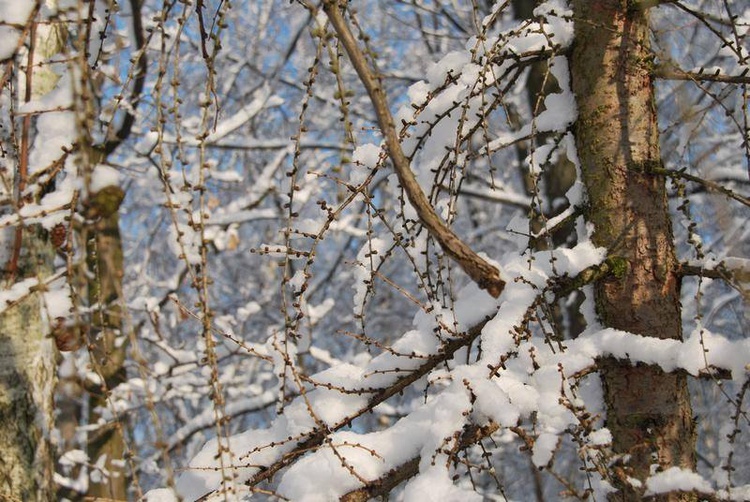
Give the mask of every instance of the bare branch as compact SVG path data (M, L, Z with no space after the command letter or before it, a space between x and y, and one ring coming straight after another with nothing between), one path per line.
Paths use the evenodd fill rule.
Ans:
M712 267L704 267L686 264L680 264L679 273L683 276L698 276L715 279L719 279L727 281L750 282L750 260L739 258L728 258Z
M130 4L132 13L133 33L135 44L135 62L128 79L133 79L134 84L131 92L129 106L133 108L127 111L120 127L115 133L113 138L107 139L101 147L104 153L104 157L109 155L126 139L130 136L135 120L135 110L140 100L145 84L147 74L148 62L145 50L145 39L141 16L141 0L130 0Z
M729 75L721 74L718 70L712 73L694 72L687 72L672 66L657 66L652 73L654 77L667 80L689 81L702 82L715 82L731 84L750 84L750 76L747 69L740 75Z
M450 257L460 265L470 278L494 297L498 297L503 291L505 284L498 269L482 258L456 235L433 209L410 168L410 164L402 149L384 90L377 75L369 66L364 55L342 15L341 7L337 0L326 0L323 6L362 83L365 87L375 110L380 128L384 136L387 149L400 183L411 203L414 207L422 223Z
M684 169L678 170L659 168L653 168L652 173L667 176L671 178L678 178L702 185L708 190L718 192L732 199L737 201L746 206L750 207L750 199L744 196L726 188L715 182L687 173Z

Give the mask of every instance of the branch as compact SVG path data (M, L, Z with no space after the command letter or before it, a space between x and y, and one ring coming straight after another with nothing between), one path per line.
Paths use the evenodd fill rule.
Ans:
M750 199L724 187L718 183L686 173L684 169L676 170L661 168L653 168L650 172L672 178L678 178L702 185L708 190L712 190L720 193L732 199L737 201L750 208Z
M651 74L656 78L670 80L704 82L715 82L731 84L750 84L750 76L746 68L741 75L721 75L718 69L714 73L692 72L688 72L668 66L657 66Z
M373 104L380 128L384 136L387 149L400 183L408 198L418 215L422 223L450 257L460 265L470 278L494 297L499 297L505 286L505 281L501 278L499 270L482 258L458 237L436 213L421 188L402 149L393 118L390 112L385 92L378 77L368 65L364 54L358 45L343 16L338 0L325 0L323 7L336 32Z
M458 350L472 343L481 333L486 321L482 321L468 330L465 334L447 341L439 352L426 359L424 364L386 388L382 389L371 397L367 404L339 422L324 429L319 428L311 431L307 438L299 442L292 451L288 452L280 459L266 468L261 470L246 482L249 487L270 479L280 470L292 464L299 458L323 443L329 434L350 425L353 420L369 412L379 404L398 394L442 363L451 359ZM210 493L198 500L205 500L212 494Z
M348 426L357 418L370 412L379 404L402 392L411 385L422 378L438 366L452 359L457 351L471 344L482 332L487 319L474 325L465 332L445 341L438 352L424 359L423 364L387 387L379 389L361 389L362 392L373 393L367 403L336 423L314 429L293 438L287 438L288 442L297 441L296 445L282 456L266 466L251 466L260 469L243 484L253 487L274 477L276 473L293 464L299 459L325 442L330 434ZM575 286L581 286L600 279L613 271L614 266L608 260L601 264L586 268L574 277L560 277L538 293L542 295L551 292L558 296L564 295ZM478 435L474 443L495 431L488 430L493 424L466 430L481 431L485 431L484 436ZM218 492L212 491L197 499L201 501L207 501ZM383 479L379 489L384 491L391 484ZM411 464L407 463L398 468L409 469ZM360 498L353 498L349 500L363 500ZM463 437L467 437L465 432Z
M420 457L416 457L396 467L380 478L371 482L365 487L350 492L340 497L339 502L366 502L377 497L385 495L403 482L416 475L419 471Z
M458 194L476 198L483 200L510 205L521 209L528 210L531 206L531 200L528 196L504 190L497 190L485 189L481 187L469 185L464 185L459 188ZM440 189L446 192L451 192L451 188L445 185L441 185Z
M121 126L112 139L108 139L101 147L105 158L115 151L118 146L126 139L130 136L135 120L135 110L137 106L144 88L148 68L145 47L145 42L140 8L141 6L141 0L130 0L130 4L133 18L133 29L135 44L135 59L138 68L134 69L134 82L129 104L132 110L127 110Z
M741 258L733 258L729 257L712 267L706 267L687 264L681 264L678 271L681 276L699 276L707 278L726 280L724 281L750 282L750 260Z

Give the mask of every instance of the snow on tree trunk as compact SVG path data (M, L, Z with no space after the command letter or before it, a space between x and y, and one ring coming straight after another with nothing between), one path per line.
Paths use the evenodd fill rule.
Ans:
M615 275L599 282L595 288L597 312L605 326L652 337L682 339L677 267L664 178L650 171L661 166L658 130L653 87L650 72L652 57L649 46L648 10L634 7L634 2L615 0L595 2L575 1L576 35L571 64L573 86L579 109L576 137L582 172L589 196L588 218L595 226L594 243L607 247L620 266ZM607 426L612 431L614 452L623 455L618 471L619 491L611 499L634 501L643 498L643 490L631 486L627 479L646 480L654 464L659 470L674 466L695 469L695 435L685 374L666 373L657 367L611 359L601 360L601 372L607 407ZM666 495L658 500L691 500L693 495Z

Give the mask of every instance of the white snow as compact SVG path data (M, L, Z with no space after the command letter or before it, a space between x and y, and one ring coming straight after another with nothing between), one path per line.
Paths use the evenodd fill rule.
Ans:
M592 445L606 445L612 443L612 435L608 428L602 428L592 432L589 436L589 440Z
M167 488L165 489L157 489L149 491L143 498L143 502L178 502L179 498L172 489Z
M358 146L354 151L352 157L352 168L350 176L351 183L357 185L365 181L371 170L377 166L383 153L381 147L370 143Z
M43 293L44 305L46 312L51 320L59 318L65 318L69 316L73 310L70 287L65 277L61 280L56 280L47 286L48 290Z
M710 483L699 474L690 470L677 467L670 467L670 468L652 475L646 481L646 495L655 495L661 493L666 493L672 491L690 491L694 490L699 492L710 493L713 491Z
M13 24L22 26L26 24L33 10L35 3L33 0L0 0L0 23L4 23L0 28L0 60L4 60L13 56L19 44L19 40L21 31L7 24Z
M66 453L62 454L59 460L61 464L69 466L81 465L85 465L88 461L88 456L85 451L75 449L64 452Z
M8 289L0 290L0 314L14 303L28 295L31 291L33 287L37 286L39 283L38 279L32 277L17 282Z
M92 170L90 189L92 193L96 193L102 189L109 186L119 186L120 182L120 175L117 169L103 164L99 164Z

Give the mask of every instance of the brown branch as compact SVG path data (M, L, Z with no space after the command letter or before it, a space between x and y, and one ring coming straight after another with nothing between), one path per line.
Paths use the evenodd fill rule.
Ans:
M750 75L747 75L748 71L746 70L740 75L730 75L722 74L717 70L711 73L695 72L688 72L668 66L657 66L651 74L656 78L667 80L706 82L715 82L731 84L750 84Z
M206 45L206 41L209 37L205 27L203 15L204 4L204 0L198 0L196 7L196 11L199 23L199 27L201 46L202 57L208 62L210 60Z
M684 169L676 170L660 168L652 168L651 173L669 177L683 179L703 186L706 190L719 192L727 197L737 201L750 208L750 200L749 198L726 188L718 183L687 173Z
M366 486L348 493L340 497L339 502L366 502L374 498L387 494L401 483L416 475L419 471L420 457L415 457L391 470L380 478L371 482Z
M426 359L422 365L390 386L379 391L369 399L368 404L326 430L316 430L311 432L307 439L300 441L295 448L275 463L262 470L246 482L248 486L253 486L263 481L270 479L280 470L294 463L297 459L322 443L327 435L349 425L353 420L375 408L379 404L400 393L412 384L422 378L439 365L451 359L458 350L471 344L481 333L487 321L485 320L473 326L466 332L445 342L439 352ZM565 278L551 288L556 293L565 291L569 288L571 283L580 284L599 279L604 274L609 272L610 268L600 270L607 265L603 264L585 269L574 278Z
M121 143L130 136L135 120L135 110L139 104L144 87L148 69L148 63L145 48L145 40L141 14L141 0L130 0L130 4L133 18L133 33L135 44L135 66L129 78L133 77L133 87L130 95L129 104L132 110L126 110L125 116L121 125L113 138L107 140L101 147L104 153L103 157L107 157L116 150ZM200 16L200 10L198 12Z
M297 459L323 443L328 434L347 426L355 419L369 412L379 404L402 391L444 362L451 359L458 350L468 345L480 335L486 321L483 321L472 327L463 335L448 341L438 353L429 358L419 367L390 386L381 390L373 395L368 402L368 404L327 429L317 429L311 432L307 438L299 442L295 448L273 464L262 470L245 483L250 486L254 486L261 482L271 479L278 471L294 463Z
M682 277L691 276L698 276L707 278L723 280L729 282L750 282L750 266L742 263L735 265L723 261L712 267L704 267L692 265L684 263L680 264L678 272Z
M475 198L486 201L504 204L519 208L525 210L529 210L531 205L530 199L528 202L512 193L505 193L501 191L484 191L471 186L461 186L458 191L459 194ZM451 192L451 188L444 184L440 186L441 191Z
M24 206L25 200L24 192L27 186L30 141L31 115L25 115L22 122L21 141L18 163L17 199L17 207L19 211ZM31 102L33 80L34 56L36 49L36 21L31 20L29 28L29 48L25 76L26 81L24 95L24 103ZM15 229L12 254L7 266L8 281L12 284L18 272L20 255L22 248L24 225L20 220Z
M470 278L494 297L500 297L506 282L501 278L499 270L482 258L457 236L437 214L422 190L410 166L410 162L403 152L386 96L378 75L370 68L363 53L344 19L338 0L325 0L323 7L337 35L368 94L373 105L381 131L384 135L386 147L400 183L408 198L418 215L421 222L449 256L460 265Z

